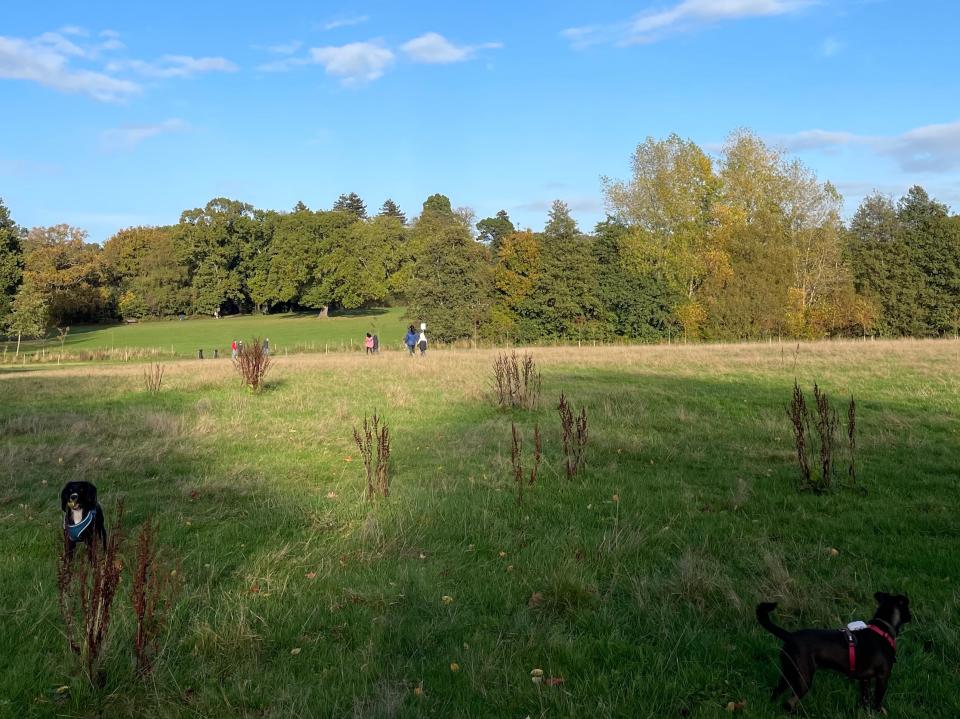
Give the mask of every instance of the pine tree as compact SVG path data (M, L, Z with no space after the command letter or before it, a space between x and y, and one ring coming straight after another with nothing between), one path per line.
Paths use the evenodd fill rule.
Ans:
M406 217L397 204L392 199L388 198L384 202L378 214L380 216L393 217L399 219L401 223L406 223Z
M510 219L508 214L504 209L497 212L495 217L490 218L486 218L477 223L476 226L479 233L479 240L488 244L492 252L496 253L503 238L507 235L514 232L516 228Z
M603 332L597 323L596 270L590 240L582 235L566 204L558 200L553 203L542 237L537 279L522 314L530 319L540 337L578 338L594 337Z
M347 212L362 220L367 218L367 212L365 204L361 198L355 193L352 192L348 194L341 194L333 206L333 211Z

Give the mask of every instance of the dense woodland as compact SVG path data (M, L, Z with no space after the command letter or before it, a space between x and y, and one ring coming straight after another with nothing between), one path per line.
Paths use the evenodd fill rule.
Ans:
M589 233L579 228L562 201L555 202L542 233L516 228L505 210L480 221L439 193L426 199L418 216L409 219L390 199L373 215L356 193L342 195L330 210L312 210L300 202L289 212L263 210L224 197L184 212L175 226L125 228L101 245L88 242L85 231L67 225L21 229L0 201L0 325L10 338L34 338L73 323L311 309L324 316L329 309L405 303L412 319L427 319L435 339L476 338L523 342L551 339L657 339L669 337L734 340L779 337L955 335L960 323L960 219L917 186L897 201L877 193L865 199L847 225L841 217L841 197L833 186L747 131L733 133L716 159L680 136L647 140L636 148L628 180L603 179L608 216Z

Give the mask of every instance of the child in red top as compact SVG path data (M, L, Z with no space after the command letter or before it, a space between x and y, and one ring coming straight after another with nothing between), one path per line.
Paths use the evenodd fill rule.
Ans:
M374 342L372 334L368 332L365 338L365 344L366 354L373 354L374 350Z

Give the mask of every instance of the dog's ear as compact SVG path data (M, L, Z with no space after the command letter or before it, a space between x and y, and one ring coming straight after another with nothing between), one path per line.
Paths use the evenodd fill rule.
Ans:
M882 604L890 599L891 599L891 595L885 592L876 592L874 595L875 600L879 603Z
M66 512L67 508L67 496L69 483L62 488L60 495L61 507L61 512Z
M87 498L91 507L95 506L97 502L97 491L95 486L91 483L87 483L85 488L86 490Z

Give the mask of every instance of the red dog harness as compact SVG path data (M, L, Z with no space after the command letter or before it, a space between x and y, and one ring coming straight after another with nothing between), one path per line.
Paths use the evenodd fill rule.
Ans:
M863 631L863 629L859 629L852 631L847 626L842 630L847 638L848 648L849 670L851 674L856 673L856 642L855 631ZM867 624L865 628L882 637L891 647L896 654L896 640L894 636L873 624Z

